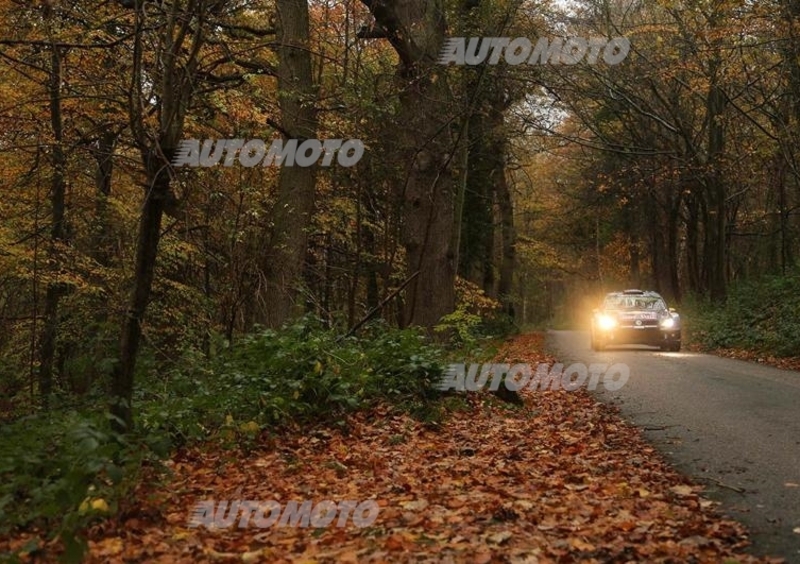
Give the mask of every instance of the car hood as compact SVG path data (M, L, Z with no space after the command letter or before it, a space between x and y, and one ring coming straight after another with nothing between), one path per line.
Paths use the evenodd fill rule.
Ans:
M670 312L666 311L667 310L656 311L648 309L627 309L623 310L604 310L603 313L621 320L628 319L662 319L670 316Z

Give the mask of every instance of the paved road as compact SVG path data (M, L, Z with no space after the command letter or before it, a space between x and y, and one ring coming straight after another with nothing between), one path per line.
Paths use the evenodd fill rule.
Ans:
M602 352L590 351L588 332L572 331L551 331L548 336L548 348L563 362L628 363L631 377L621 390L596 392L601 400L619 405L625 418L646 429L645 435L679 471L708 487L706 497L721 502L720 511L745 524L751 532L752 552L761 555L783 556L790 563L800 563L800 534L792 532L796 527L800 533L800 372L786 371L746 362L689 352L663 353L648 347L611 347ZM744 489L739 493L730 488Z

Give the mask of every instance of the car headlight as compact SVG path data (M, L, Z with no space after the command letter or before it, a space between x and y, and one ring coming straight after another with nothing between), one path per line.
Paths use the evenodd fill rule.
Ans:
M670 329L674 327L675 326L675 322L674 318L670 317L661 321L661 327L665 329Z
M598 325L601 330L609 330L615 327L617 324L616 320L612 317L608 315L603 314L598 317Z

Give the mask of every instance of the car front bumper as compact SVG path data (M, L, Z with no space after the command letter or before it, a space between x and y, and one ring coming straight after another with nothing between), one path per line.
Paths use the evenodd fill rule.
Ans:
M617 327L613 329L604 331L598 330L597 335L604 344L609 345L641 344L645 345L658 346L667 343L679 342L681 339L681 334L680 329L672 329L666 330L659 327Z

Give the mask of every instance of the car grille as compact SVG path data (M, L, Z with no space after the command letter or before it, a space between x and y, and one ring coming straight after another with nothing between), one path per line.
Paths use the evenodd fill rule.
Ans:
M620 326L625 327L658 327L659 324L657 312L641 312L639 313L624 313L619 315L618 321Z
M625 327L658 327L658 320L621 320L620 326Z

